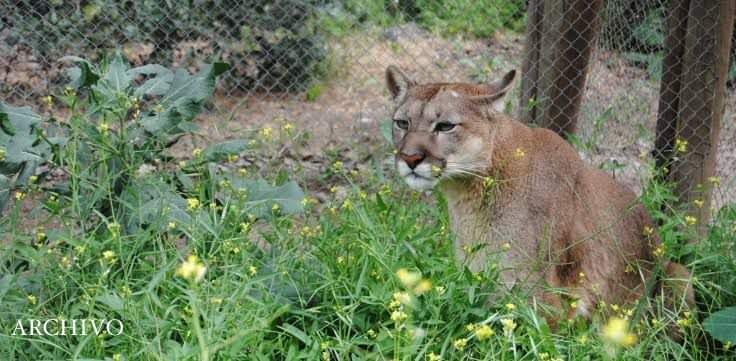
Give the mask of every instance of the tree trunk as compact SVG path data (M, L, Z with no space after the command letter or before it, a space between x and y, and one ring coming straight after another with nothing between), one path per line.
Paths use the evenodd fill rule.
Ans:
M664 42L665 52L662 63L662 76L660 86L660 96L658 108L658 116L656 128L656 136L654 154L657 166L661 169L670 166L675 137L677 118L679 107L678 105L683 67L682 61L685 47L685 38L690 0L672 0L666 15L666 26L668 30Z
M675 192L681 202L687 205L687 213L696 219L700 235L705 233L710 214L712 184L707 179L714 175L720 124L724 109L725 87L736 5L736 0L703 0L689 2L683 49L678 79L669 79L667 86L663 83L660 93L665 97L660 103L657 140L659 148L655 151L663 153L664 164L671 164L668 178L675 183ZM679 45L671 42L666 55L674 57ZM671 13L678 13L683 10L678 7L673 9ZM671 33L682 30L670 28ZM679 34L667 34L674 38Z
M599 15L603 0L531 0L528 9L528 25L522 83L521 113L520 117L526 122L549 128L561 135L574 134L576 127L591 55L594 48L599 26Z
M526 35L526 41L524 51L524 57L522 67L522 83L521 96L522 102L519 108L519 118L524 122L530 124L534 123L536 110L535 101L537 95L539 72L540 47L542 36L542 19L544 7L543 0L530 0L528 4L528 11Z

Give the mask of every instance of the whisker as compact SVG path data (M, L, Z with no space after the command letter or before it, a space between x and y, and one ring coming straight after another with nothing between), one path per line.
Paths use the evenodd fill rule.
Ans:
M466 169L460 168L448 168L448 173L451 174L461 174L468 175L476 177L480 179L484 179L485 178L482 174L477 173L473 170Z

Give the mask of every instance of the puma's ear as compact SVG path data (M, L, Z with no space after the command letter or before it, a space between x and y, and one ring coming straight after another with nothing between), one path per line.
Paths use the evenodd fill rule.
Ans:
M492 106L495 110L499 112L503 110L503 102L501 101L505 95L511 88L516 75L516 70L511 70L501 79L492 83L487 85L488 93L483 95L471 97L471 101L480 106Z
M397 102L401 101L406 96L408 89L415 83L396 66L390 65L386 70L386 79L387 87L390 93L393 100Z

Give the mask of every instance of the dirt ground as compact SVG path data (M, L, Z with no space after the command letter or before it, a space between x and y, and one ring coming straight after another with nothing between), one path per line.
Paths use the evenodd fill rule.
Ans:
M419 82L440 81L491 81L512 69L521 69L523 34L499 33L491 39L445 39L411 24L384 30L368 30L356 33L330 43L330 53L334 60L331 76L323 83L323 91L314 101L306 101L304 95L264 95L260 94L230 95L220 92L216 95L213 109L198 119L204 137L185 138L174 150L174 155L187 158L194 147L206 147L208 143L242 137L265 127L278 128L288 120L298 132L308 132L309 136L304 146L294 147L288 145L267 156L291 169L300 168L310 192L319 198L330 185L322 184L321 175L335 157L343 161L347 169L364 168L370 159L380 162L390 157L390 150L380 134L379 124L388 119L390 105L384 83L384 71L388 65L397 65ZM658 97L658 82L650 78L644 69L633 66L617 53L599 49L594 55L583 101L578 135L595 145L581 155L591 164L616 163L618 168L612 173L619 181L638 192L653 147ZM717 161L717 174L721 179L721 189L714 194L714 207L736 201L736 126L734 119L736 100L733 90L729 90L722 123ZM518 80L517 87L509 96L513 115L518 110ZM596 129L593 122L610 107L612 116ZM258 159L243 159L240 164L251 165L266 164ZM33 67L32 60L19 68ZM43 77L39 76L29 80L42 81ZM33 209L29 201L23 208Z
M332 53L337 59L334 76L326 83L324 92L312 103L298 96L268 98L256 95L241 97L219 96L216 101L217 111L203 118L201 125L216 139L225 139L241 132L269 126L278 127L278 122L288 119L299 129L307 130L312 134L301 156L313 163L320 163L327 148L348 150L345 162L355 162L367 152L377 153L377 147L382 143L379 127L380 122L387 119L390 106L384 84L384 70L390 64L398 65L418 81L490 81L510 70L521 66L523 43L523 35L500 33L490 40L444 39L410 24L386 30L356 34L330 45ZM618 168L612 173L618 180L638 192L653 147L658 99L658 82L649 78L645 70L631 65L617 53L599 49L595 54L587 82L578 134L584 139L590 139L596 145L582 155L592 164L615 163ZM720 136L717 173L722 180L722 190L714 195L715 207L736 201L736 127L734 123L735 95L729 90ZM611 117L597 129L592 124L608 107L612 108ZM515 114L518 105L518 87L509 97Z

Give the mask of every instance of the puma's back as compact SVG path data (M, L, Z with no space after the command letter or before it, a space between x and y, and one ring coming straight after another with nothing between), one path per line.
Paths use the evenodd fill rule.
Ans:
M455 248L459 259L475 271L494 263L499 263L503 283L529 289L534 297L561 310L565 303L575 301L574 313L586 315L602 301L611 304L631 303L645 294L645 287L657 263L655 251L660 245L649 216L634 194L605 173L586 165L572 146L552 131L529 127L497 111L516 74L510 71L500 82L483 85L456 83L416 84L396 67L387 69L387 84L395 105L393 113L393 138L397 150L396 165L399 174L414 189L428 189L437 185L447 198L452 227L456 237ZM684 282L682 301L692 302L692 289ZM665 265L665 269L677 269L682 276L682 268Z

